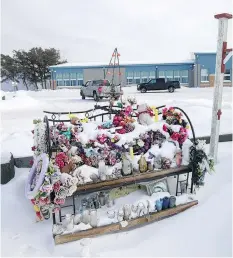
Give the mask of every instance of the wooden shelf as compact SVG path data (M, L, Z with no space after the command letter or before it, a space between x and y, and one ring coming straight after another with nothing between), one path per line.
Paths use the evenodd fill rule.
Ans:
M81 231L62 235L59 235L55 236L55 244L61 244L77 240L88 237L93 237L98 235L102 235L108 233L126 230L130 228L134 227L148 223L164 219L171 216L175 215L188 209L189 208L198 204L198 200L194 200L185 204L182 204L175 207L158 212L154 212L142 217L137 218L127 221L128 222L127 226L123 227L122 227L121 223L116 223L108 225Z
M173 168L165 170L150 171L143 173L133 175L129 176L124 176L121 178L108 181L103 181L95 183L91 183L83 185L79 185L74 195L79 194L83 194L112 189L112 188L124 186L136 183L152 181L157 179L161 179L161 178L175 175L184 174L190 172L190 168L187 166L182 166L178 168Z

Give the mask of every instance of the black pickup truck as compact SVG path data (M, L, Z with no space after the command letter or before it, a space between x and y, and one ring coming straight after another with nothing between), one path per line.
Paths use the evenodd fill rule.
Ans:
M175 91L173 90L180 88L180 82L178 81L165 81L165 79L163 78L158 78L156 79L152 79L145 83L141 83L137 85L137 90L140 91L142 92L140 93L146 93L147 91L160 90L167 90L171 93Z

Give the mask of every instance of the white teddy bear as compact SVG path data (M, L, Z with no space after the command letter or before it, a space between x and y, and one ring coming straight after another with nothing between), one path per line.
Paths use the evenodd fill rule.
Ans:
M138 120L139 124L144 125L151 125L153 123L153 119L147 111L149 107L147 104L140 104L142 105L138 105L137 110L138 115L139 113L138 118Z

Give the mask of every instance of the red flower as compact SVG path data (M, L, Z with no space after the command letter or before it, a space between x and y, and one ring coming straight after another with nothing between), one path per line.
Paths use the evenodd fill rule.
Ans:
M164 123L163 128L163 129L166 133L168 130L168 129L166 125Z
M163 116L164 115L167 113L167 108L166 108L162 109Z
M31 130L32 134L34 134L34 130Z
M34 145L31 149L32 149L33 152L34 150L35 152L36 148Z
M48 197L44 198L41 198L40 196L39 202L40 206L43 206L49 204L50 202Z
M180 129L180 133L188 134L187 133L187 132L186 128L181 127Z
M35 199L31 199L31 203L34 205L36 205L36 200Z
M29 163L31 167L34 163L34 160L30 160Z
M171 137L174 141L178 141L180 136L179 133L173 132L171 136Z
M183 144L186 139L187 139L187 135L180 135L179 142L181 144Z
M154 115L154 113L152 109L151 108L147 108L147 113L151 116L153 117Z

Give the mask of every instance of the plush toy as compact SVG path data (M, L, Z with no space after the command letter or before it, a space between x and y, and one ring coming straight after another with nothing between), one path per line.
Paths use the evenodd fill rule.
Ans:
M153 122L153 117L152 119L153 113L153 112L149 107L147 104L140 104L142 105L138 105L137 110L138 116L138 120L139 124L144 125L151 125Z

